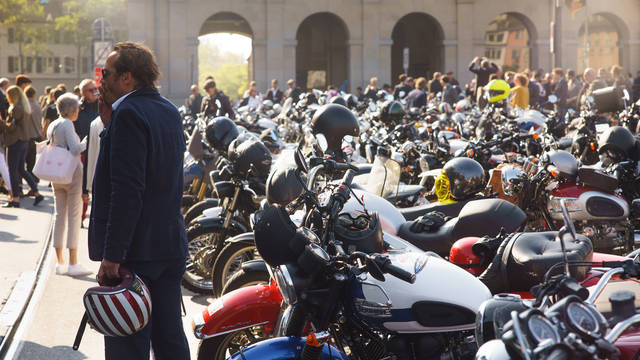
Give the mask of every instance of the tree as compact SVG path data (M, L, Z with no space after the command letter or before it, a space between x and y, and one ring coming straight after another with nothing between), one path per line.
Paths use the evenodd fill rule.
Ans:
M18 44L19 63L19 71L24 73L25 59L25 55L34 55L44 53L47 49L47 36L49 27L45 20L43 7L39 4L38 0L0 0L0 26L8 28L13 32L13 40Z
M126 15L125 13L126 5L125 0L68 0L63 3L64 14L55 18L55 29L69 34L72 44L76 46L76 76L78 81L80 81L80 63L82 55L90 53L91 47L91 41L94 35L92 26L94 21L100 17L104 17L112 24L113 34L113 40L118 41L126 39L127 35Z
M221 89L231 100L241 98L248 86L248 65L246 60L241 55L230 52L221 52L220 48L211 42L202 41L198 50L199 60L199 83L201 88L204 84L204 78L209 75L213 76L216 82L217 88Z

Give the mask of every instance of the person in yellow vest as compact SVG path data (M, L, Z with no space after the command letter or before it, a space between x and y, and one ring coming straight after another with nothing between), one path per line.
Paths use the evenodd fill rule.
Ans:
M517 73L514 80L515 87L511 89L512 96L510 104L515 108L526 109L529 107L529 96L528 81L527 76L521 73Z

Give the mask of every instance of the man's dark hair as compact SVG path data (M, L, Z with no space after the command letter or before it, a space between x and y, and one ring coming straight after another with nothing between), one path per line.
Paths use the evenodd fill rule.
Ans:
M216 84L214 80L210 79L205 82L203 87L205 91L206 91L211 88L215 88L216 86Z
M28 96L26 97L31 99L35 98L36 92L35 88L33 86L29 85L25 88L25 95Z
M117 74L129 72L136 81L139 88L155 88L155 84L160 76L160 72L154 56L150 49L144 45L132 42L119 42L114 47L114 51L119 53L114 62L114 66Z
M441 79L441 81L445 83L449 83L450 80L449 79L447 76L443 76Z
M398 78L400 82L404 82L406 80L407 76L407 75L403 73L404 74L400 74Z
M559 68L555 68L551 71L555 74L559 76L564 76L564 72L563 69L558 67Z
M31 84L32 82L32 81L27 75L23 74L19 74L16 78L16 85L20 87L21 85L26 84Z
M44 89L45 94L49 94L52 89L52 87L50 86L46 86Z

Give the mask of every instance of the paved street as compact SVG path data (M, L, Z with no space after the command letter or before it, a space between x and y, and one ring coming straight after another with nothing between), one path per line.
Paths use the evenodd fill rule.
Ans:
M79 249L79 262L94 271L93 275L75 278L55 274L55 255L53 251L49 252L38 287L34 294L34 299L23 320L23 326L18 334L21 341L12 359L28 360L33 359L61 360L88 359L104 359L103 337L87 326L79 351L73 351L72 346L78 326L83 314L82 295L87 288L96 285L95 276L99 263L89 261L86 241L81 241ZM23 209L0 209L0 294L4 304L13 287L23 273L33 271L47 236L53 210L53 200L50 193L43 192L47 198L35 212L30 206ZM187 311L183 324L190 344L192 358L195 359L198 343L191 331L191 315L201 310L213 299L184 290L183 297ZM81 233L82 239L86 239L87 233L85 228ZM23 204L32 204L32 199L23 200Z

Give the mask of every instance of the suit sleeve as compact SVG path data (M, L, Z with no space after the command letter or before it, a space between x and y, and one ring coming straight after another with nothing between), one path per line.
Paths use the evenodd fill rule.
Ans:
M104 256L107 260L121 264L125 260L137 224L142 210L145 185L149 135L147 126L143 119L135 112L129 109L122 109L112 121L111 125L110 174L112 187L110 197L110 205L106 230Z

